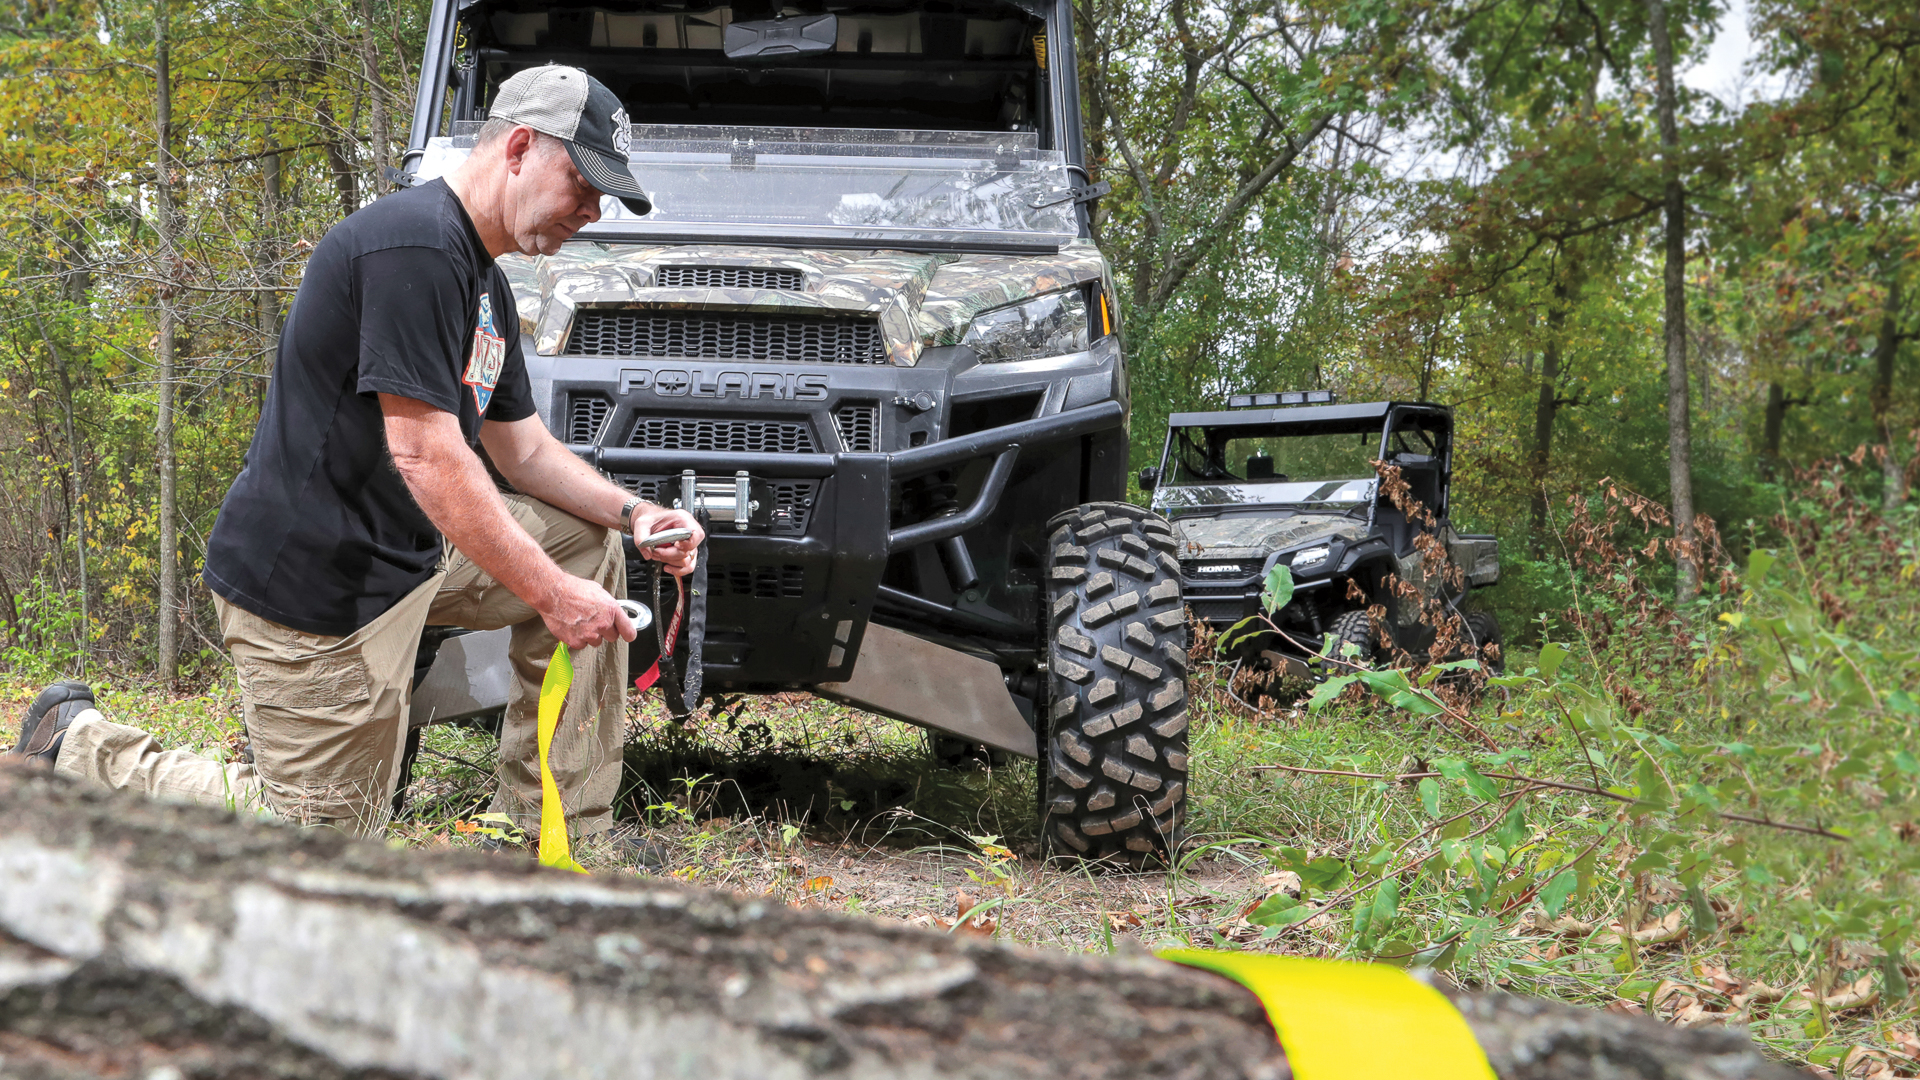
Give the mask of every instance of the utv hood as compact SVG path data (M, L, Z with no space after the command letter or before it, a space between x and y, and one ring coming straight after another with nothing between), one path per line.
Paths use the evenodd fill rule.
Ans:
M1365 523L1340 514L1256 512L1174 518L1172 524L1180 558L1184 560L1199 558L1251 560L1325 539L1338 538L1351 541L1363 538L1367 532Z
M958 344L975 315L1040 295L1106 279L1106 262L1089 240L1069 242L1055 255L922 254L897 251L815 250L727 245L644 245L572 240L555 256L500 258L499 263L513 287L523 335L540 356L563 352L577 312L585 307L746 312L807 310L876 316L891 364L911 367L927 347ZM700 276L754 281L747 286L707 287L678 285L690 275L672 268L700 268Z

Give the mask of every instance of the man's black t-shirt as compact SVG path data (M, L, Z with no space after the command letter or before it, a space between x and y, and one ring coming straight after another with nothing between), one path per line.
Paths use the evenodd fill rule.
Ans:
M452 190L438 180L381 199L337 224L316 246L292 305L254 439L209 538L204 578L213 591L244 610L303 632L344 636L369 623L432 575L441 553L441 537L411 496L388 453L378 393L407 397L455 414L470 445L477 440L482 420L515 421L535 414L512 292Z

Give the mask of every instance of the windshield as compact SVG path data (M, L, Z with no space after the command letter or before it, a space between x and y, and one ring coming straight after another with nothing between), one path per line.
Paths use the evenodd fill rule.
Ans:
M1064 154L1040 149L1032 132L961 132L860 129L811 129L635 125L630 154L636 176L653 199L654 211L642 219L611 198L603 202L603 220L581 232L582 239L748 239L767 236L877 244L1017 242L1057 249L1078 232ZM423 180L445 174L467 156L480 123L462 122L452 138L432 139L418 173Z
M1186 427L1173 429L1167 487L1215 487L1246 484L1259 486L1261 502L1364 502L1370 499L1375 475L1373 464L1380 449L1380 426L1333 431L1292 428L1239 426L1222 428Z

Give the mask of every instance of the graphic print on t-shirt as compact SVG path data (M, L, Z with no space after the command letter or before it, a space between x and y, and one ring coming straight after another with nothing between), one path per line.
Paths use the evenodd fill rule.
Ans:
M470 358L462 382L472 387L478 411L484 416L503 369L505 352L504 337L497 332L490 293L483 292L479 298L478 315Z

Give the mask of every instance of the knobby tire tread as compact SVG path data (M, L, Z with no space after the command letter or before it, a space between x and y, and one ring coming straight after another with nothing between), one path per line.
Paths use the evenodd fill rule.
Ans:
M1140 866L1173 858L1185 813L1188 772L1187 628L1174 539L1164 518L1131 504L1095 502L1060 515L1049 523L1047 629L1049 704L1041 723L1041 833L1045 849L1055 857Z

